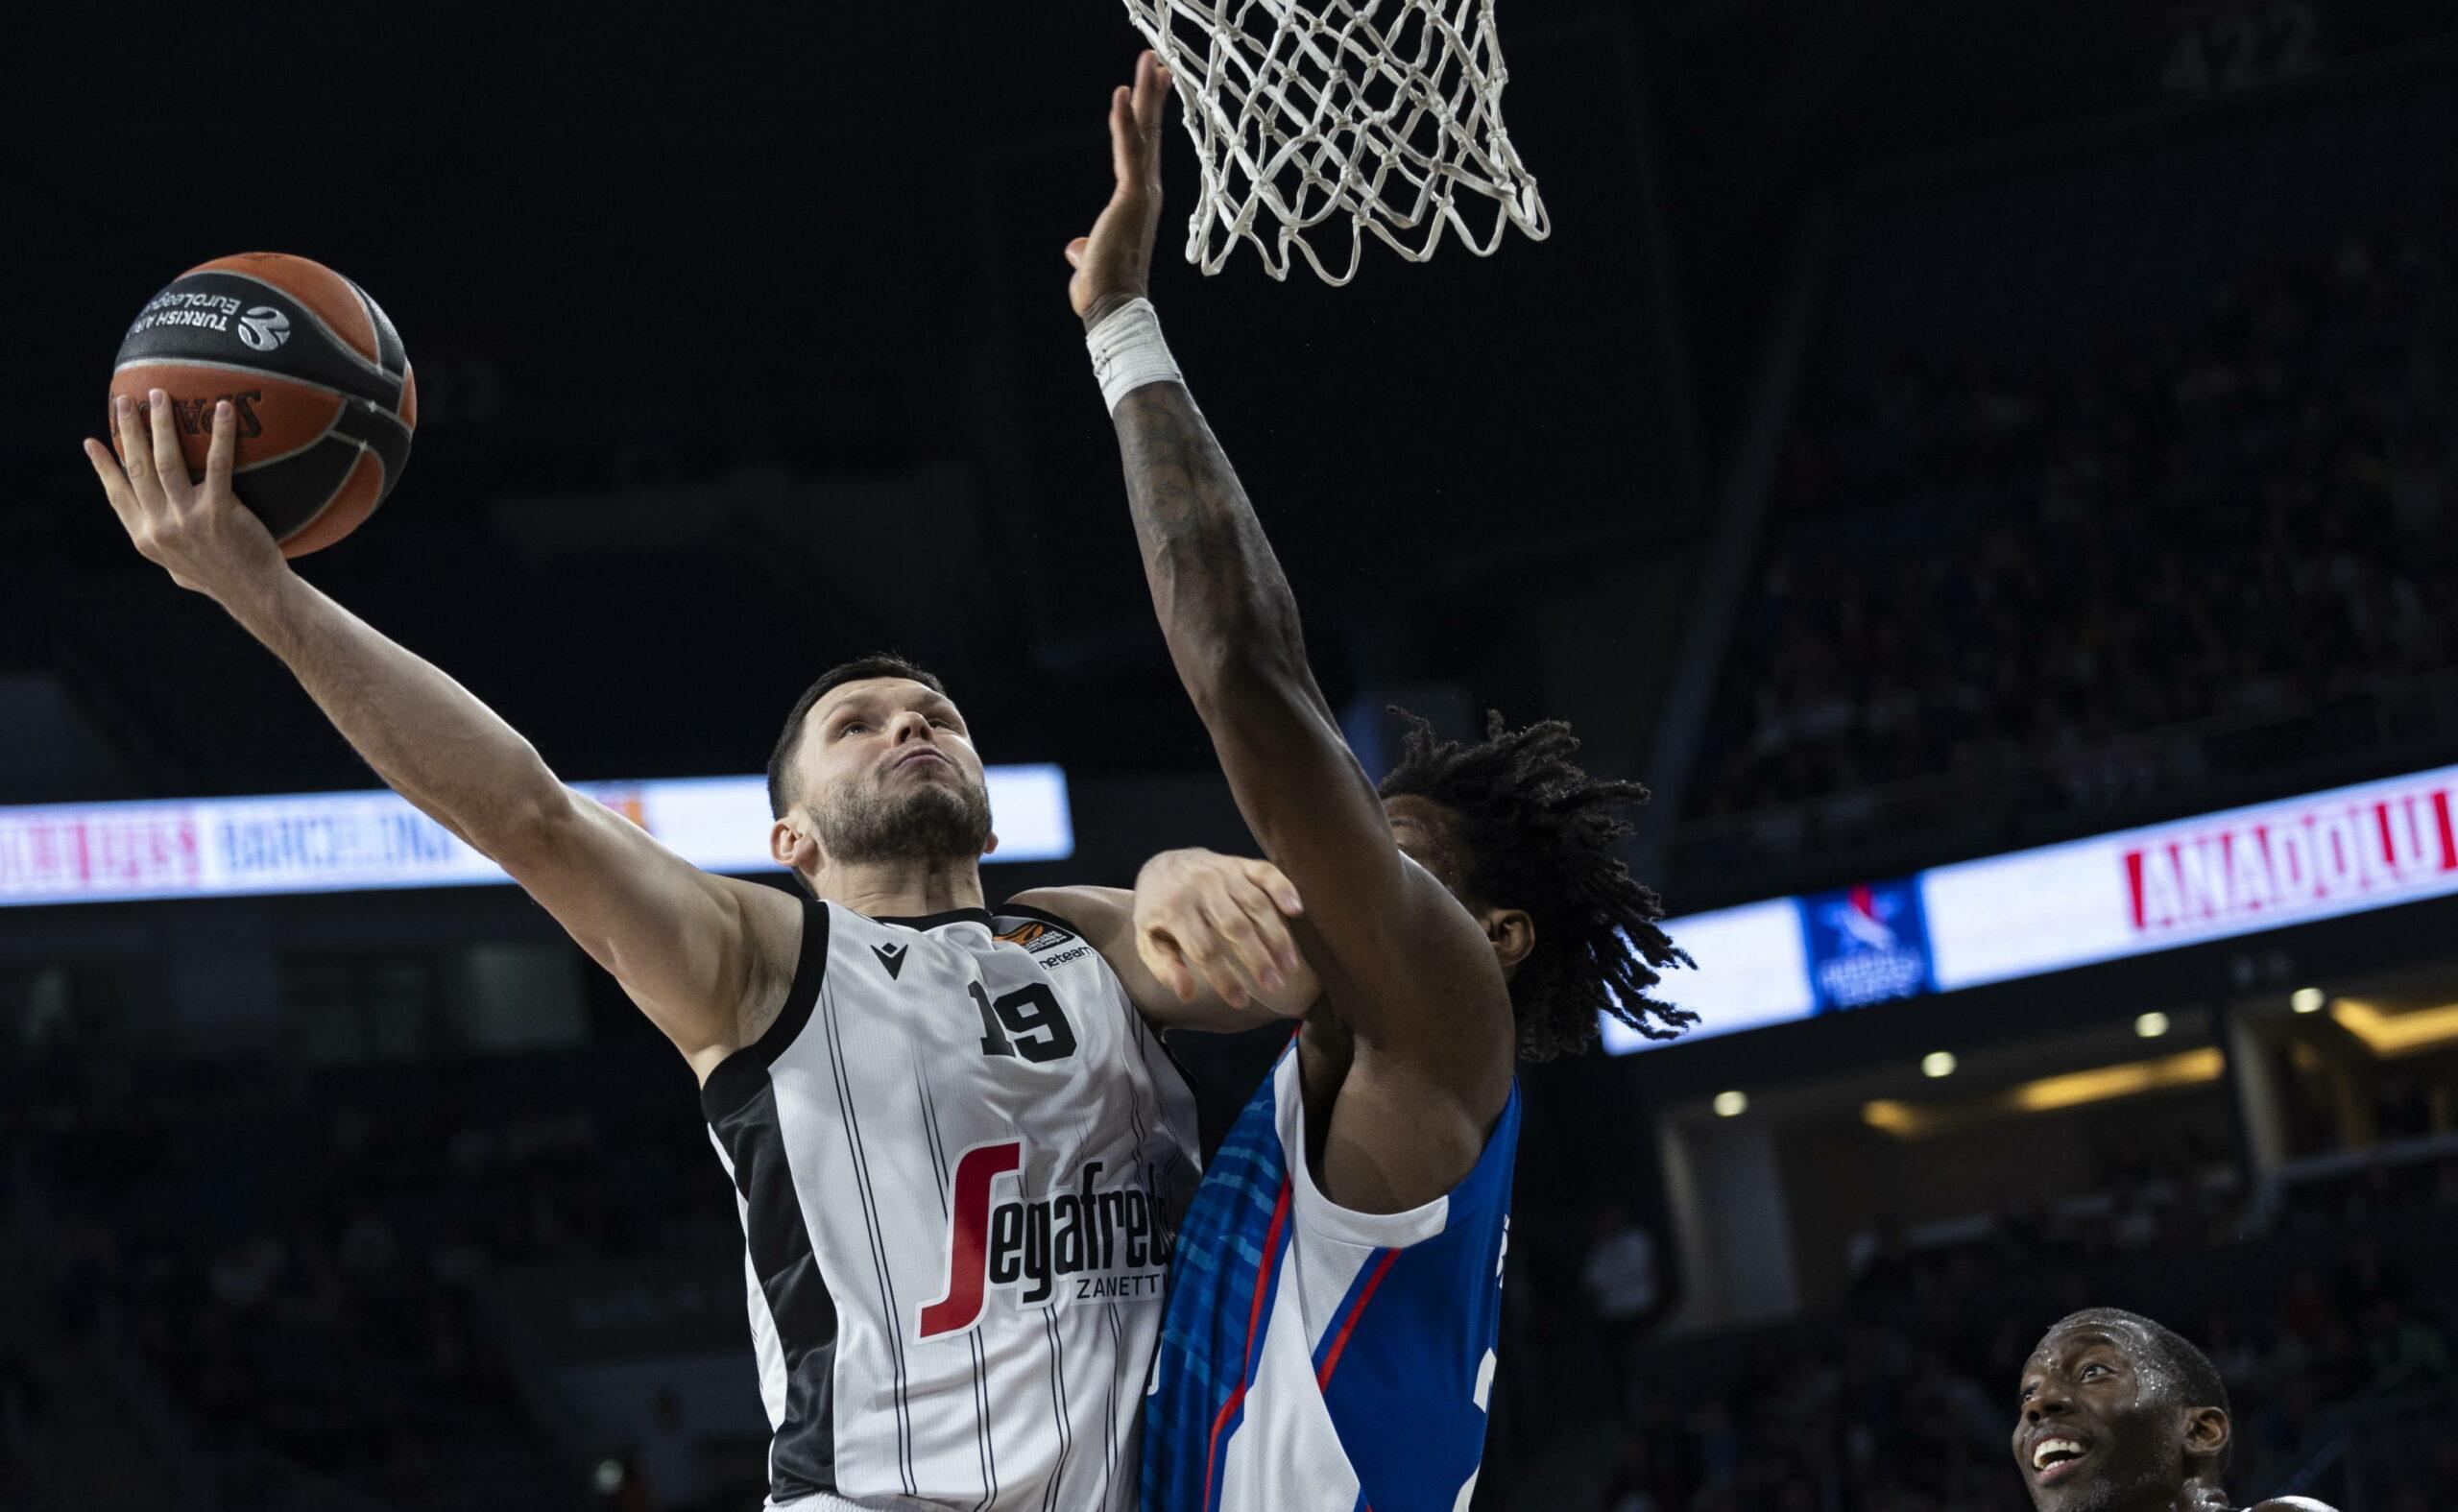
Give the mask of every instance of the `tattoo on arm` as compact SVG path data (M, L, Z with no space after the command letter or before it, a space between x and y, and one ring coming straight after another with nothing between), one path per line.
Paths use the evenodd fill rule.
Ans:
M1303 641L1294 597L1234 469L1183 383L1163 382L1137 389L1121 403L1115 415L1135 527L1158 615L1182 678L1200 702L1220 656L1233 650L1295 672L1305 667Z

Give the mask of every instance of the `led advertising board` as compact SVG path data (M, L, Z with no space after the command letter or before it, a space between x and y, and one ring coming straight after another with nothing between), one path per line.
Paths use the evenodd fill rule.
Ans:
M1701 1020L1676 1042L1651 1040L1607 1015L1603 1017L1603 1044L1608 1053L1619 1054L1808 1018L1816 1009L1799 911L1794 900L1783 899L1687 917L1668 924L1675 941L1697 960L1699 969L1670 972L1660 991L1665 999L1698 1012Z
M2458 841L2453 841L2452 802L2458 791L2458 768L2448 768L1931 870L1921 876L1940 991L1991 983L2458 893Z
M229 799L0 807L0 906L509 883L504 873L396 794L380 790ZM578 790L632 821L694 864L714 872L745 874L778 870L765 850L771 821L763 777L746 777L574 784ZM1073 843L1065 775L1056 765L990 767L986 777L1000 843L991 862L1060 860L1072 854Z
M2450 767L1933 869L1915 876L1668 922L1668 931L1701 963L1699 972L1672 972L1663 990L1672 1000L1699 1010L1703 1021L1685 1040L1908 996L2007 981L2458 893L2458 767ZM1616 1054L1656 1045L1607 1018L1605 1046Z

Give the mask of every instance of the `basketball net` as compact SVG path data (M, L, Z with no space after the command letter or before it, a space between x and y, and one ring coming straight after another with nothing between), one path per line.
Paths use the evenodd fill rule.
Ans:
M1490 0L1125 0L1136 24L1172 73L1203 169L1200 196L1191 220L1187 257L1208 276L1220 270L1241 239L1253 243L1272 277L1286 278L1293 251L1335 287L1354 277L1368 230L1413 262L1430 258L1449 228L1479 256L1493 252L1511 225L1541 241L1551 231L1535 181L1521 164L1503 125L1499 100L1506 81ZM1346 263L1334 272L1345 226Z

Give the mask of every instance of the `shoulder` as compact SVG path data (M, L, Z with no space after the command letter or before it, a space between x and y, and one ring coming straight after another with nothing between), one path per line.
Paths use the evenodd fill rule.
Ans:
M817 931L824 935L828 925L828 906L801 894L738 878L718 876L714 879L730 905L735 910L762 963L789 971L801 951L807 933Z
M1021 947L1043 967L1051 970L1089 958L1100 964L1127 992L1131 1003L1139 999L1124 976L1134 957L1132 943L1132 895L1089 887L1044 888L1022 894L992 909L994 936L998 942Z
M751 944L752 970L748 971L744 999L737 1009L740 1045L760 1041L780 1019L792 1013L795 998L814 994L825 971L831 925L830 909L826 903L754 883L737 883L732 898L740 913L744 934Z
M993 912L1004 917L1036 918L1061 925L1097 944L1133 921L1133 894L1125 890L1088 886L1067 886L1036 889L1016 895Z

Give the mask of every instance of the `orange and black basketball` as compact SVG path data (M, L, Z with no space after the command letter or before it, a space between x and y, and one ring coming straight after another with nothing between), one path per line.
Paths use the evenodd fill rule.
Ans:
M393 489L405 466L416 421L416 386L402 342L380 307L352 281L309 259L276 253L244 253L208 262L185 273L151 300L132 324L117 353L110 393L143 406L154 388L168 395L191 473L202 477L217 400L231 401L237 425L233 492L270 527L286 556L297 557L336 542L362 522Z

